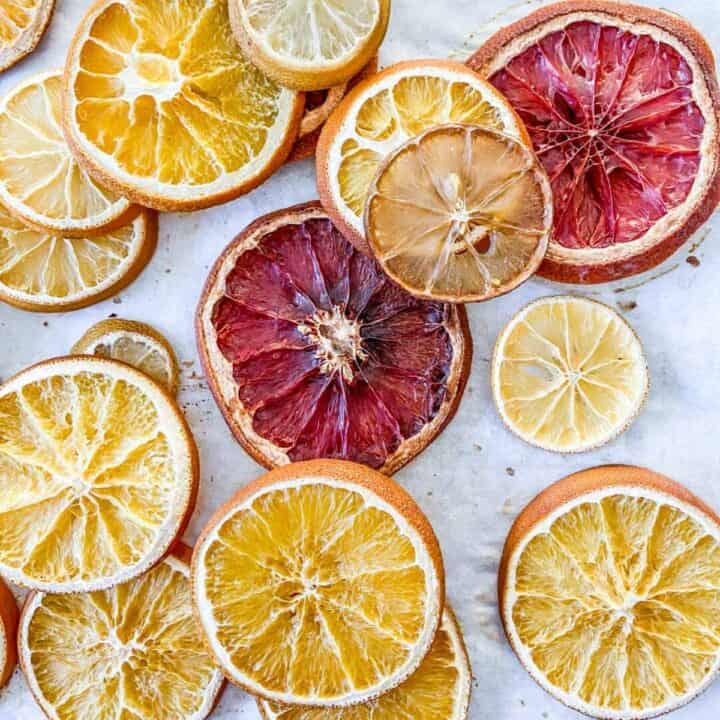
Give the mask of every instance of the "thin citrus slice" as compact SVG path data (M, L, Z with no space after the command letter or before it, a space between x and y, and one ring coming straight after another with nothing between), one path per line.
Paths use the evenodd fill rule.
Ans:
M41 231L75 237L84 237L101 234L128 224L141 209L117 194L102 188L79 167L65 140L61 126L62 72L51 72L30 77L14 88L0 103L0 199L15 216Z
M3 0L0 6L3 10L0 14L0 73L18 62L34 50L42 38L50 22L55 4L55 0Z
M321 460L292 464L269 472L239 492L211 518L195 548L192 572L195 608L211 648L229 679L259 697L284 704L322 706L347 706L370 700L396 687L415 671L429 651L441 619L444 601L444 574L439 546L429 523L411 497L391 479L367 467L341 461Z
M366 240L383 270L399 285L418 297L455 302L483 301L513 290L534 273L544 258L552 224L552 194L547 177L528 147L507 135L483 127L466 125L441 125L413 138L386 156L369 188L365 216Z
M285 0L229 0L231 23L236 37L246 55L264 72L281 85L298 90L313 91L332 87L347 81L364 67L376 53L385 36L390 15L391 0L298 0L292 3Z
M525 441L544 449L559 452L581 452L597 448L621 434L639 414L648 393L649 374L641 343L633 330L621 316L604 304L582 297L556 296L539 299L518 312L502 331L496 343L491 370L493 396L500 415L507 426Z
M683 487L665 477L638 467L610 466L579 472L547 488L520 514L507 539L500 568L499 589L501 614L511 645L528 672L546 690L563 703L593 717L617 720L638 720L662 715L689 702L715 679L720 665L720 518Z
M21 665L33 695L46 715L55 720L101 720L112 718L152 720L204 720L212 711L224 686L224 679L204 645L192 611L189 564L192 550L179 543L165 560L141 576L110 589L84 594L55 595L35 592L29 596L22 613L19 642Z
M376 699L363 704L345 708L311 708L299 706L285 706L263 700L256 701L264 720L401 720L466 720L468 712L472 677L470 665L460 628L451 610L446 606L442 621L430 651L416 672L400 686Z
M460 402L468 376L473 347L463 307L418 300L391 283L372 260L356 250L333 225L317 202L283 210L256 220L228 246L211 271L197 314L198 345L211 389L236 438L258 462L268 467L319 457L334 457L363 463L391 474L422 451L452 418Z
M116 318L112 318L93 325L73 346L71 350L73 354L95 355L124 362L144 372L166 388L171 395L177 394L180 373L176 356L172 347L165 337L152 327L144 323Z
M193 210L225 202L259 185L287 158L297 135L305 101L302 95L277 86L244 58L230 30L227 0L194 0L178 3L155 0L98 0L84 17L71 44L66 69L64 126L71 146L81 165L102 183L141 204L161 210Z
M50 359L22 372L0 387L0 471L4 482L0 500L0 572L7 579L33 589L61 593L103 589L138 576L158 561L182 532L193 509L198 481L198 461L195 443L180 410L160 386L144 374L121 362L86 356Z
M494 35L468 62L503 92L526 123L536 150L552 181L555 201L554 233L541 274L555 280L580 283L604 282L643 272L670 256L714 211L720 197L720 95L712 51L698 31L678 16L659 10L603 0L579 0L547 6Z
M17 662L17 633L19 614L14 595L0 578L0 689L6 684L12 675Z
M363 216L368 189L384 157L410 139L428 129L444 123L465 123L491 127L517 138L526 137L522 123L502 95L475 73L459 63L439 60L417 60L394 65L360 83L343 101L325 124L317 149L318 190L323 204L336 225L357 248L370 254L365 238Z
M0 300L23 309L44 312L63 312L87 306L111 296L133 281L148 263L155 250L157 239L157 218L154 212L143 209L131 224L100 236L87 238L68 238L31 229L13 217L0 204Z

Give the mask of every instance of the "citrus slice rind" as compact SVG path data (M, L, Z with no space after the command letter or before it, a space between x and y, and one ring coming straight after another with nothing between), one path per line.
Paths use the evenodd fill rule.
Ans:
M136 0L120 4L113 0L98 0L83 18L71 45L65 72L64 127L69 144L81 165L96 179L138 203L164 211L200 209L231 200L260 184L287 158L297 135L304 104L303 95L277 86L243 57L229 26L227 0L186 3L179 6Z
M96 237L84 238L68 238L32 229L13 217L0 204L0 300L26 310L42 312L64 312L84 307L110 297L135 279L152 257L157 244L157 216L153 211L142 209L140 213L129 225Z
M34 50L42 38L50 22L55 4L55 0L32 0L21 5L13 4L0 20L0 73L18 62Z
M19 611L14 596L1 578L0 580L0 688L4 687L12 675L17 662L17 631L19 619Z
M66 142L61 125L62 71L54 71L31 76L12 89L0 102L0 200L11 212L25 223L41 231L71 237L85 237L102 234L129 224L141 210L126 199L99 186L79 167Z
M647 397L650 382L648 369L640 340L627 322L611 308L597 301L573 296L552 296L532 302L515 315L497 338L491 368L491 380L494 401L505 425L523 440L542 449L565 453L589 451L610 442L626 430L639 414Z
M167 392L147 375L123 363L88 355L49 359L18 374L0 387L0 460L5 488L0 503L0 571L7 580L29 588L53 593L86 592L103 589L141 574L162 558L186 526L195 503L199 473L197 449L185 419Z
M712 683L720 666L720 637L717 632L717 608L720 601L720 518L679 484L650 471L637 467L611 466L584 471L566 478L540 494L519 516L506 542L499 577L500 609L507 636L521 663L541 687L570 708L603 720L641 720L663 715L688 703Z
M336 225L357 248L370 254L365 238L363 218L367 192L381 162L390 153L411 138L437 125L456 122L486 126L529 142L521 121L501 94L475 73L459 63L439 60L420 60L398 63L365 80L349 93L324 126L317 148L317 174L320 199Z
M46 715L54 720L82 717L141 717L145 720L203 720L210 715L224 688L224 678L205 649L192 612L189 572L190 549L179 544L166 559L140 577L112 588L87 594L53 595L36 592L29 595L22 612L19 641L21 665L32 694Z
M264 720L395 720L403 715L418 720L465 720L468 715L471 689L472 673L461 631L452 611L446 606L441 623L431 649L416 672L399 687L368 703L347 708L313 708L284 706L257 699L258 708Z
M194 550L192 572L195 609L208 644L228 679L260 698L288 705L340 708L370 700L396 687L416 670L431 647L442 613L444 602L444 573L439 546L429 523L411 497L392 480L364 466L332 459L297 463L273 470L241 490L209 520Z
M365 212L366 240L374 256L386 273L401 286L418 297L454 302L484 301L514 290L537 270L545 254L552 224L552 194L547 177L530 149L510 136L478 125L439 125L411 139L386 156L368 190Z
M547 6L492 36L467 63L502 91L526 123L536 150L551 179L555 196L555 228L541 275L563 282L592 283L619 279L648 270L670 256L714 212L720 196L720 94L712 51L697 30L679 16L638 6L595 0L580 0ZM550 64L553 73L541 69Z

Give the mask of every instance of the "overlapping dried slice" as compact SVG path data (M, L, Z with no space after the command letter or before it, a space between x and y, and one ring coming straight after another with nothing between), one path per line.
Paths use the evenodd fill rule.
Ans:
M19 614L16 602L12 593L0 578L0 689L6 684L12 675L17 662L17 630L19 618Z
M521 513L508 538L501 565L500 586L501 613L510 642L526 669L543 688L567 705L593 717L623 720L657 717L690 701L714 679L720 666L720 518L687 491L669 479L637 467L612 466L577 473L548 488Z
M10 67L32 52L40 41L50 21L55 4L55 0L2 0L0 18L0 72Z
M639 414L648 392L649 375L640 340L626 321L613 310L601 303L584 298L568 296L554 296L535 301L516 314L497 339L492 366L492 384L495 403L505 424L524 440L545 449L560 452L580 452L595 448L608 442L624 431Z
M214 515L200 537L193 558L192 578L195 607L207 640L228 678L265 700L295 705L347 706L373 699L399 685L417 669L429 651L441 618L444 601L444 573L438 544L429 523L411 497L392 480L362 465L321 459L278 468L245 487Z
M227 201L255 187L272 173L287 157L296 138L303 109L303 96L274 84L244 57L230 30L227 0L190 0L180 3L168 3L163 0L101 0L92 6L80 25L69 52L66 73L64 126L70 143L80 163L98 180L137 202L161 210L192 210Z
M374 262L358 251L339 233L317 202L277 212L256 221L231 243L213 268L197 312L198 344L211 388L235 436L258 462L269 466L318 457L336 457L361 462L391 474L425 448L453 416L465 387L472 351L464 308L416 299L389 281Z
M61 126L62 72L51 72L30 77L14 88L0 103L0 199L10 211L24 222L42 231L72 237L84 237L102 234L129 224L141 209L114 192L102 188L79 167L65 140Z
M179 544L164 561L138 578L106 590L83 594L55 595L35 592L29 596L22 614L19 645L22 667L33 695L46 715L57 720L102 720L109 718L156 720L203 720L211 713L223 687L224 679L204 645L192 611L189 575L190 548Z
M84 356L48 360L17 375L0 388L0 474L3 479L3 492L0 498L0 571L5 578L31 588L57 593L99 590L136 577L158 561L182 532L194 505L198 476L197 449L182 414L159 385L144 374L121 362Z

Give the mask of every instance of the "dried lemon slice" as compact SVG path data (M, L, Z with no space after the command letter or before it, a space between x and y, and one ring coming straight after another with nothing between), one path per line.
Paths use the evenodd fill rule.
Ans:
M32 52L43 37L52 16L56 0L4 0L1 4L2 10L0 14L0 72L10 67Z

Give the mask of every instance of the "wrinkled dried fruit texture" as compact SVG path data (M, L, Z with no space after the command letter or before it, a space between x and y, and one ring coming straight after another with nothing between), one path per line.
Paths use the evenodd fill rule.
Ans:
M596 502L585 502L564 513L544 532L531 539L519 558L516 580L517 598L512 609L512 619L521 640L541 674L551 684L601 710L645 712L693 694L717 667L720 656L720 546L717 536L684 511L653 498L615 494Z
M551 33L521 53L490 79L508 98L527 125L538 154L550 176L555 196L554 241L569 249L602 248L636 240L687 198L696 177L700 159L699 152L705 121L692 95L692 70L681 54L673 47L652 37L585 20Z
M370 505L358 491L316 483L269 491L229 517L220 527L204 555L205 581L203 590L212 609L216 637L237 669L269 692L326 700L346 697L350 692L368 690L400 670L410 658L424 631L428 597L427 579L411 540L400 529L395 518L382 506Z
M217 682L213 663L204 645L192 613L189 577L170 561L166 561L139 578L106 591L84 594L44 595L30 622L27 636L32 673L41 691L45 706L53 707L59 720L79 720L83 718L112 718L154 720L193 718L205 705L207 688Z
M225 295L215 306L212 320L221 352L232 365L241 409L250 415L254 432L283 449L292 461L318 457L345 458L380 468L405 440L417 434L436 416L445 398L454 350L447 328L450 309L445 304L417 300L388 281L374 262L355 250L327 219L312 219L299 224L286 225L264 236L257 246L241 255L226 281Z
M41 7L43 0L3 0L0 10L0 51L13 45L26 29L30 27Z

